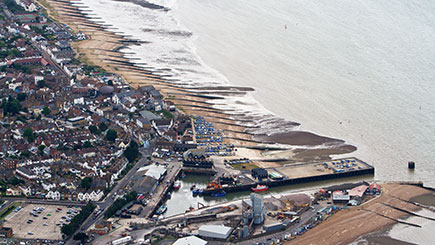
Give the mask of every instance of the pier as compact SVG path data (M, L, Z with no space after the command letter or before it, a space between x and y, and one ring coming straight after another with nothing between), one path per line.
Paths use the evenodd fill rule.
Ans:
M265 168L269 176L263 180L258 181L252 177L246 170L243 175L243 184L230 186L223 186L220 188L208 188L203 190L203 195L211 195L216 192L223 191L227 192L249 191L258 185L265 185L270 188L275 187L312 182L326 180L337 179L356 176L369 175L374 175L374 168L370 165L357 158L345 158L327 162L315 163L309 163L289 164L274 168Z
M173 168L168 170L167 174L161 183L156 189L154 194L152 198L141 214L141 217L152 217L158 208L166 202L167 198L167 194L173 189L173 185L176 179L180 176L182 168L180 163L174 161Z

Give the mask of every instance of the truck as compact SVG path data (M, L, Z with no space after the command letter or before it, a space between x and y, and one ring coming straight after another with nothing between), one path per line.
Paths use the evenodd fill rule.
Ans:
M300 219L300 216L294 216L291 220L291 224L295 223L299 223Z
M123 237L115 240L110 243L113 245L120 245L125 244L131 241L132 240L131 236L125 236L127 237Z

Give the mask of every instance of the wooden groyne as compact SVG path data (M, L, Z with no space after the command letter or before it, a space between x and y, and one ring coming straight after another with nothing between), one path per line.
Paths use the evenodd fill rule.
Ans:
M389 204L383 203L382 204L386 206L400 211L408 214L411 215L423 218L430 220L435 221L435 218L433 218L421 215L404 209L397 207L394 206Z
M374 211L363 208L362 209L362 210L370 212L378 215L385 218L395 221L395 222L404 224L420 228L423 227L417 224L407 222L396 219Z
M388 195L396 199L407 203L412 204L421 208L425 208L435 212L435 208L433 206L429 206L421 204L417 202L414 202L402 199L393 195L387 193L386 195Z

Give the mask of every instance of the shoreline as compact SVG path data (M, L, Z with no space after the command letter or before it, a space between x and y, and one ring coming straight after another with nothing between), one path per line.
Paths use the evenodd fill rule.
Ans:
M206 120L214 123L217 129L224 129L227 142L240 147L255 147L259 145L273 145L277 143L281 143L293 149L285 150L285 152L275 152L288 158L290 162L327 160L332 159L334 155L348 154L357 150L355 146L346 144L343 140L322 136L306 131L295 130L299 123L286 121L282 127L290 127L285 134L277 134L269 136L256 133L256 126L248 126L249 123L256 123L256 119L247 115L215 108L213 102L222 99L221 95L236 93L243 94L254 91L254 88L231 86L200 87L188 88L177 85L163 76L158 75L134 63L134 60L127 58L121 50L130 45L138 45L147 41L133 40L121 34L109 25L105 24L100 18L89 14L89 12L78 8L87 8L84 4L67 0L60 1L56 0L39 0L38 2L47 9L48 14L54 19L69 26L76 32L83 32L89 39L71 43L74 49L82 60L89 64L100 66L108 72L118 74L133 88L146 85L152 85L164 95L167 101L171 101L181 110L189 115L204 116ZM266 121L283 120L280 118L266 119ZM257 150L260 154L265 151ZM124 0L119 2L133 2ZM306 149L299 149L304 145Z
M383 191L382 195L359 206L351 207L347 210L343 210L335 214L330 218L324 222L310 230L302 236L285 244L351 244L364 236L368 236L377 231L391 229L397 222L380 216L370 211L374 211L394 219L400 219L410 216L407 214L382 204L384 203L414 212L422 209L414 204L397 199L398 198L409 201L414 198L431 193L433 192L418 186L403 184L396 184L390 183L382 185Z

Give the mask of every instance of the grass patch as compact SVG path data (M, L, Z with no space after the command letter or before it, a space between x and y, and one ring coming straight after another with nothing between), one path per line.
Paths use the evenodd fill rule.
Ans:
M186 110L181 106L180 105L176 105L176 107L178 110L183 112L183 114L187 115L188 114Z
M37 0L37 4L38 3L44 8L47 13L43 13L46 14L54 19L58 19L59 17L59 16L56 10L45 0Z
M15 209L22 204L20 203L22 202L15 202L13 203L12 204L12 205L5 209L0 213L0 220L4 219L7 215L8 215Z
M257 168L259 167L251 163L240 163L242 164L238 164L230 165L234 168L240 170L251 170L255 168Z
M172 113L165 109L163 109L159 112L163 114L163 116L169 119L173 119L174 117L174 115Z

